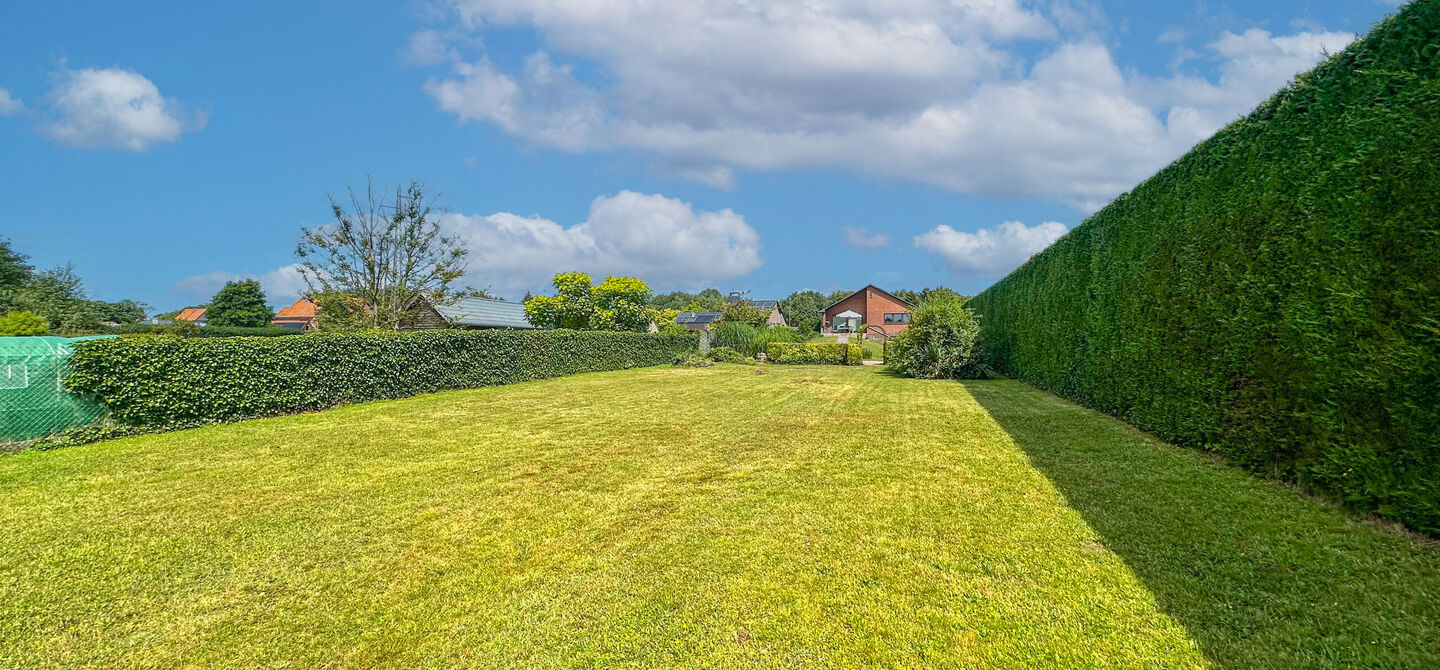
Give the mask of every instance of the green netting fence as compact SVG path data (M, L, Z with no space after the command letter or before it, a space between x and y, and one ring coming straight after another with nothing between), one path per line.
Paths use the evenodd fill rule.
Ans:
M106 414L106 408L96 401L68 393L63 385L73 344L78 341L114 336L90 336L74 338L50 337L0 337L0 444L33 440L50 436L95 422Z

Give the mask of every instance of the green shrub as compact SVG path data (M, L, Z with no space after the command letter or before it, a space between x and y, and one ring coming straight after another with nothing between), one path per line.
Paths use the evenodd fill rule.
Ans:
M758 351L756 348L760 330L751 324L735 321L722 321L714 325L712 331L714 339L713 346L718 347L727 347L748 356L752 356Z
M1440 532L1440 181L1440 0L1417 0L1262 105L1110 205L970 303L980 315L987 358L996 369L1127 420L1174 442L1213 449L1256 471L1292 480L1428 532Z
M92 394L107 406L116 420L131 425L179 425L318 410L342 404L401 397L450 389L474 388L578 373L659 365L696 350L697 338L630 333L562 331L429 331L418 333L313 334L280 338L116 338L77 344L66 383L73 393Z
M900 374L921 379L983 379L991 376L988 367L983 360L983 352L979 341L980 323L973 313L964 307L964 300L956 296L937 295L920 304L914 311L911 326L889 341L886 357L887 367Z
M694 367L698 368L705 367L711 367L716 363L709 356L696 353L687 353L676 358L672 364L683 367Z
M775 342L769 345L766 352L767 361L780 364L860 365L863 360L863 350L858 344L843 344L827 342L807 342L803 343Z
M659 329L660 335L673 336L698 337L698 333L690 330L681 325L671 324Z
M737 363L749 360L746 356L727 346L712 347L705 356L716 362L729 363Z
M45 318L37 314L26 311L12 311L0 317L0 336L38 336L47 334L49 330L49 325Z

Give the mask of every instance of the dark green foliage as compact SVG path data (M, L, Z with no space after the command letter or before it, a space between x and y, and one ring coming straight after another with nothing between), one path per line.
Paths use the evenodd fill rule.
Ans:
M933 297L956 298L963 300L967 299L953 290L942 286L931 288L925 288L919 291L905 289L891 290L891 294L916 306Z
M793 293L779 302L779 308L787 323L801 332L819 332L821 322L819 313L829 304L823 294L812 290L806 290Z
M217 326L200 327L187 322L177 322L163 325L133 324L122 325L110 331L122 335L168 335L180 337L279 337L305 334L299 329L276 326L268 326L253 328Z
M679 291L654 296L650 302L650 306L659 309L672 309L680 311L720 311L726 302L726 298L718 289L710 288L695 294Z
M450 389L474 388L577 373L660 365L696 349L697 339L633 333L557 331L429 331L417 333L312 334L285 338L126 338L99 340L76 346L66 383L73 392L93 395L107 406L116 421L143 426L183 425L317 410L342 404L403 397Z
M952 292L948 294L936 294L923 301L914 311L911 325L888 343L886 357L887 367L902 375L924 379L985 379L991 376L988 368L983 359L983 349L979 341L980 324L974 313L964 307L964 299Z
M131 323L145 319L146 305L130 300L111 302L91 300L86 296L81 280L68 264L37 272L28 263L28 257L13 250L8 240L0 238L0 314L16 311L24 311L36 314L45 320L51 331L67 335L104 332L106 327L103 322Z
M704 355L714 362L729 363L738 363L747 361L749 358L743 354L729 347L723 346L719 346L711 349Z
M981 316L988 358L997 369L1115 415L1175 442L1216 450L1255 470L1295 481L1429 532L1440 532L1440 0L1417 0L1353 45L1106 208L970 303Z
M214 326L252 328L267 326L274 317L274 313L266 304L266 299L260 283L253 279L228 282L213 298L205 314L207 324Z
M790 342L772 342L766 349L767 361L782 364L860 365L863 360L863 348L857 344L844 344L825 342L794 343Z
M5 238L0 238L0 313L9 312L19 307L17 294L19 290L33 279L34 273L33 267L29 265L27 256L18 252L14 251L9 240Z
M738 322L761 328L765 326L772 311L757 307L744 300L725 303L722 310L724 322Z

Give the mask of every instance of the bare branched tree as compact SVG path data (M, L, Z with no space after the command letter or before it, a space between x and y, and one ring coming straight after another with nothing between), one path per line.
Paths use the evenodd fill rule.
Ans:
M348 187L348 209L332 193L329 198L335 222L314 228L304 228L295 252L301 274L313 295L345 295L363 305L363 324L371 328L397 329L406 309L419 294L444 301L452 283L463 275L468 251L457 237L445 235L431 215L434 204L422 183L412 181L407 187L396 187L391 204L384 201L389 189L377 190L369 178L363 195Z

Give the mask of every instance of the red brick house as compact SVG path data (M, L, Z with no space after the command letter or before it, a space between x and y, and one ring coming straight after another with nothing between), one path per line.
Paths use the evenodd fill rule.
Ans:
M908 328L914 305L872 285L868 285L860 290L826 307L821 314L822 321L821 328L823 334L845 334L857 332L862 326L878 328L886 334L892 336ZM867 333L866 337L879 337L873 333Z

